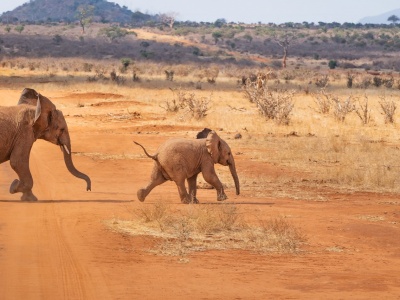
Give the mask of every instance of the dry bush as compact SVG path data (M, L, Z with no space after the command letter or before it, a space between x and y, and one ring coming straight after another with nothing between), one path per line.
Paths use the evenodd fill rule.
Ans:
M174 77L174 71L172 70L164 70L167 82L168 81L173 81Z
M327 114L331 111L330 110L332 103L332 95L327 93L326 92L324 88L320 90L318 94L314 96L314 102L317 106L317 112L323 114Z
M178 89L171 89L174 95L174 99L165 101L163 105L159 106L164 109L168 112L177 112L180 110L185 110L192 117L196 119L201 119L205 117L210 109L209 105L211 102L212 93L208 98L203 97L199 97L193 92L189 92L180 88Z
M181 103L178 102L177 99L173 98L175 99L165 101L164 103L159 106L164 109L164 110L168 112L175 113L179 111L180 108L181 110Z
M112 82L114 82L118 85L123 85L126 81L126 80L123 76L119 75L114 71L110 72L110 77Z
M354 85L356 88L365 89L369 88L372 84L372 82L371 77L367 75L368 76L360 76L360 78L356 81Z
M380 87L383 83L383 79L381 77L375 76L374 75L372 82L375 87Z
M324 88L328 86L329 81L329 77L326 75L321 77L316 78L315 83L316 86L320 88Z
M186 103L192 101L192 100L195 96L195 94L182 89L183 88L180 88L176 89L170 89L175 97L171 100L169 100L165 101L163 105L159 106L164 109L168 112L177 112L181 109L185 108L186 107Z
M211 96L210 94L209 98L203 97L199 98L195 98L193 97L189 98L187 102L185 102L186 106L190 113L193 118L197 119L201 119L208 115L207 114L209 110L209 105L211 101Z
M261 252L295 253L300 250L300 246L306 239L299 229L282 217L276 217L266 221L260 221L259 227L245 221L244 215L235 204L209 205L205 206L195 205L187 205L182 211L174 212L167 206L160 203L156 203L139 210L140 218L135 218L131 221L113 220L108 226L118 231L135 235L152 235L162 239L158 247L152 251L164 255L183 256L194 251L203 251L213 249L240 249Z
M349 72L348 74L347 72L347 88L352 88L353 86L353 82L356 76L353 74Z
M334 115L335 119L343 123L347 115L351 112L355 110L355 107L352 96L348 96L345 100L341 101L338 97L334 97L332 98L334 111Z
M281 78L287 82L292 80L296 79L296 75L295 71L291 70L285 70L281 71L279 75L280 75L280 79ZM272 79L271 77L270 79Z
M370 122L371 118L371 111L368 105L368 98L365 94L364 97L364 101L358 100L358 105L355 109L355 111L358 116L364 125L368 124Z
M394 123L394 115L397 108L397 107L396 103L392 100L391 101L387 100L385 96L382 96L380 97L381 101L379 101L380 106L383 112L385 123Z
M390 78L386 79L385 78L383 83L385 87L390 89L391 88L392 88L395 82L394 83L394 78L391 76Z
M256 104L261 114L268 120L270 119L275 121L277 124L281 124L285 125L289 124L290 120L290 115L294 106L293 96L295 92L286 90L277 90L279 89L272 90L266 83L260 87L256 84L247 80L244 90L245 95L249 100L251 102Z
M220 71L219 72L219 68L217 66L213 66L204 70L204 77L206 77L208 83L215 84Z

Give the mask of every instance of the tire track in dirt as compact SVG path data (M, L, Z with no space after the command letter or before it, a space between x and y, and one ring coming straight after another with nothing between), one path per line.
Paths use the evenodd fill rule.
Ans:
M62 160L62 155L57 155L57 148L50 144L42 143L38 143L31 153L31 161L30 166L35 179L35 184L37 192L41 194L41 198L45 201L43 210L42 227L40 231L43 235L41 240L49 241L50 248L55 255L50 255L51 264L46 260L41 260L40 269L49 271L46 273L41 273L43 283L50 278L56 278L57 294L57 299L95 299L91 293L94 290L86 272L79 262L79 258L74 253L70 243L68 243L65 232L69 227L64 225L64 219L62 211L59 210L59 206L56 199L62 195L67 197L68 191L64 184L66 180L61 174L66 174L66 168ZM41 286L46 290L48 286Z
M3 219L2 234L4 248L0 256L0 299L26 299L27 295L29 299L93 299L91 292L93 288L88 275L64 234L61 216L53 203L33 203L19 202L8 205L1 203L1 208L9 212L1 215L9 217Z
M46 258L41 256L39 259L39 269L46 272L41 272L41 282L45 283L49 278L53 278L56 287L58 287L56 293L58 299L86 299L91 298L85 288L84 284L86 283L84 270L75 256L63 233L62 220L55 208L54 204L50 203L45 203L43 211L43 216L41 220L41 226L40 230L41 236L40 240L46 240L50 257ZM46 284L42 286L42 293L45 294L48 292L48 286ZM41 251L38 248L38 253Z
M58 149L52 145L38 143L31 152L30 165L31 171L34 178L34 192L39 198L39 202L33 203L19 201L20 194L16 195L9 195L13 198L1 197L0 206L1 215L0 230L0 299L99 299L108 294L106 285L101 273L95 272L90 267L91 263L87 244L81 238L79 234L79 227L75 227L76 219L70 219L66 206L71 204L63 200L54 200L63 196L68 197L68 188L62 183L68 180L62 178L64 170L59 172L61 166L65 168L62 161L55 166L54 161L59 160ZM5 164L0 166L1 186L2 190L0 196L8 192L8 182L16 177L11 168ZM95 286L101 284L101 289Z

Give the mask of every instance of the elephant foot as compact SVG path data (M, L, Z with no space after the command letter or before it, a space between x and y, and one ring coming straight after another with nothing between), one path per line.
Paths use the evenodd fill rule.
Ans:
M18 192L18 188L20 181L17 179L15 179L10 186L9 192L12 194L14 194Z
M184 197L186 198L182 198L181 201L183 204L190 204L192 201L190 197Z
M218 194L217 197L217 201L223 201L227 199L228 199L228 198L225 193L220 193L222 194Z
M29 192L23 193L23 196L22 194L21 199L22 201L26 201L31 202L38 201L37 197L30 191Z
M143 202L145 199L146 198L145 191L144 189L139 189L137 192L137 197L139 200L139 201Z
M199 202L199 201L196 197L190 196L187 197L183 198L182 197L181 202L184 204L198 204Z

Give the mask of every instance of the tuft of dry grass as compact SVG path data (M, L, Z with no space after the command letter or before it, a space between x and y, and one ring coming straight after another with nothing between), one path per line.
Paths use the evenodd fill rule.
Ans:
M298 253L302 244L306 241L306 237L301 231L285 218L280 216L271 218L267 220L260 220L259 224L255 225L246 221L246 215L234 204L208 205L188 205L181 211L174 211L169 207L161 202L157 202L151 205L147 205L140 209L138 214L139 218L130 221L114 220L107 223L109 227L119 232L128 233L132 235L149 235L161 238L158 246L150 251L163 255L183 256L195 251L239 249L264 253Z

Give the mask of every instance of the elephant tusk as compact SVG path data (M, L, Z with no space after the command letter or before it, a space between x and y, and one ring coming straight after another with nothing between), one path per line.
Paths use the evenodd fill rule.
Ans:
M68 155L70 154L70 153L66 145L64 144L63 146Z

